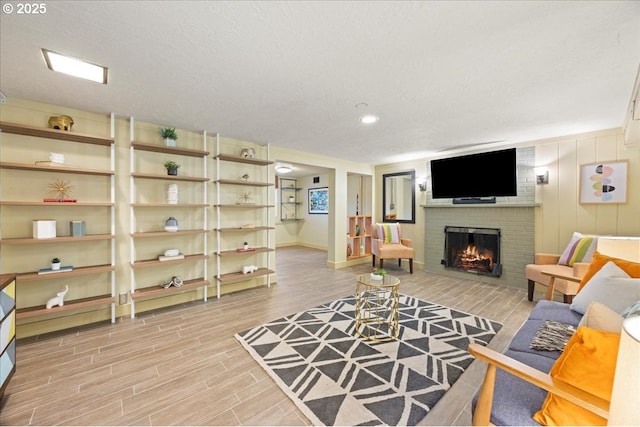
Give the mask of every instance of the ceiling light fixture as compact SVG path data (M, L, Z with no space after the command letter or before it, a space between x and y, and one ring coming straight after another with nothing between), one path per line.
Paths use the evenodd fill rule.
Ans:
M288 163L277 163L275 167L276 172L281 173L288 173L292 171L292 165Z
M108 68L100 65L94 64L58 53L43 48L42 51L47 67L53 71L59 72L73 76L93 81L98 83L107 84L108 72Z
M379 119L379 117L371 114L369 114L362 116L360 119L361 123L366 124L371 124L376 123Z

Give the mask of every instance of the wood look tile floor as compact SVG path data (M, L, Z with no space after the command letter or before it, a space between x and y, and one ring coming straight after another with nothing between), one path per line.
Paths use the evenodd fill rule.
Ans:
M136 319L122 318L115 324L98 324L19 340L17 347L17 372L10 383L0 404L0 425L310 425L307 419L234 338L235 333L288 314L294 313L354 293L355 275L371 271L370 263L337 270L326 268L326 252L302 247L287 247L276 250L278 284L235 293L205 302L200 301L141 314ZM535 304L526 300L526 290L492 285L437 275L418 270L413 274L389 261L384 268L400 278L402 293L502 322L504 327L489 345L502 352ZM422 425L469 425L471 421L470 402L481 382L486 366L476 360L422 421Z

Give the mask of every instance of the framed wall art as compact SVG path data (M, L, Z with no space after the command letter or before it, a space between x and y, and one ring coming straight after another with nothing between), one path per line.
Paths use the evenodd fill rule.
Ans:
M597 203L613 204L627 202L627 181L628 161L612 161L610 162L603 162L581 165L579 178L580 204Z
M329 210L328 187L321 188L313 188L308 190L308 210L309 214L328 214Z

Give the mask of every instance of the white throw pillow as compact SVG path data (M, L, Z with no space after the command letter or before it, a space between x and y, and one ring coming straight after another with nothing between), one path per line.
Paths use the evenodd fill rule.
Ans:
M620 333L624 319L621 315L608 307L596 301L592 301L589 305L587 310L580 322L578 326L585 326L591 328L609 332Z
M640 279L631 278L626 272L616 265L613 261L609 261L590 279L574 298L570 308L579 313L584 314L592 301L596 301L605 305L619 314L634 301L640 300Z

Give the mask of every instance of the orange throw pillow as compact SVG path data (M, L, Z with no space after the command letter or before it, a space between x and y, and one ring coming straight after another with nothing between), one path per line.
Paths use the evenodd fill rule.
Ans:
M551 377L571 385L610 402L620 338L620 334L602 331L586 327L580 327L568 342L564 351L555 363L550 372ZM607 420L595 414L553 394L549 393L542 406L541 410L534 414L533 419L543 425L554 425L558 426L575 425L607 425Z
M601 254L597 251L596 251L591 261L588 269L581 281L579 286L578 293L586 284L607 262L612 261L632 278L640 278L640 263L630 261L618 258L611 257Z

